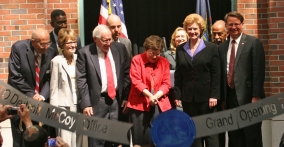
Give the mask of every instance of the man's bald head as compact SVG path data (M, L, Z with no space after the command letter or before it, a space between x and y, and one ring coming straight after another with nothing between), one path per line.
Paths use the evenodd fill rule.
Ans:
M40 28L39 28L35 30L34 31L32 34L31 39L32 45L34 49L34 51L38 53L39 54L45 54L47 50L51 43L50 42L50 36L47 30Z
M121 24L121 18L120 20L119 16L112 14L113 15L109 15L107 19L107 25L110 29L112 34L112 37L114 41L117 41L121 34L122 29Z
M214 43L218 45L226 40L227 34L227 32L225 26L225 22L222 20L217 20L212 26L212 34L214 41Z

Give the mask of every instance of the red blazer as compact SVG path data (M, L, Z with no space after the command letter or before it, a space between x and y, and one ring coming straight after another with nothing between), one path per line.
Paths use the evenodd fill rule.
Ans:
M149 62L146 56L146 52L141 54L137 55L132 59L130 70L131 88L128 100L127 107L137 110L144 111L150 111L150 102L148 98L141 93L145 89L149 89L147 90L151 91L151 82L149 82L149 77L151 76L151 72L147 72L146 66ZM159 91L159 90L163 91L164 95L159 100L158 104L162 111L165 111L171 109L171 106L167 95L169 91L171 83L170 82L170 71L169 66L170 68L169 62L163 57L159 57L159 58L155 64L155 67L153 71L155 84L154 88L155 92Z

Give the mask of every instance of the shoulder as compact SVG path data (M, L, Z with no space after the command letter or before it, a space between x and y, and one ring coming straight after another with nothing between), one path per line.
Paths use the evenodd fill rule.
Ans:
M211 42L205 41L204 40L204 45L205 43L206 47L215 48L219 47L215 44Z
M119 40L126 43L130 43L131 41L127 38L125 38L119 37Z
M95 50L96 48L96 44L94 43L90 43L92 44L89 44L83 47L79 50L78 49L78 53L84 54L88 52L89 51L90 53L90 49Z

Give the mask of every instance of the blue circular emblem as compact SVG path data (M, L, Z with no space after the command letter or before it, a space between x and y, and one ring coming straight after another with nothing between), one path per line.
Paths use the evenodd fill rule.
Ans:
M190 147L193 142L195 138L196 132L195 125L192 119L184 112L177 110L172 109L168 111L161 113L156 117L152 123L152 126L150 130L152 140L156 147Z

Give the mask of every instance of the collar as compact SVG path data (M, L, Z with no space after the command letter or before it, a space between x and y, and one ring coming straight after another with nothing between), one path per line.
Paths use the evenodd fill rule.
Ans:
M237 45L238 44L239 44L241 38L243 34L242 32L241 34L237 39L233 39L230 35L230 40L229 40L231 44L232 39L233 40L235 40Z
M150 62L147 57L146 52L145 52L141 54L142 60L145 66L147 64L152 64L157 67L158 59L157 62L153 63ZM160 57L159 56L159 58L160 58Z

